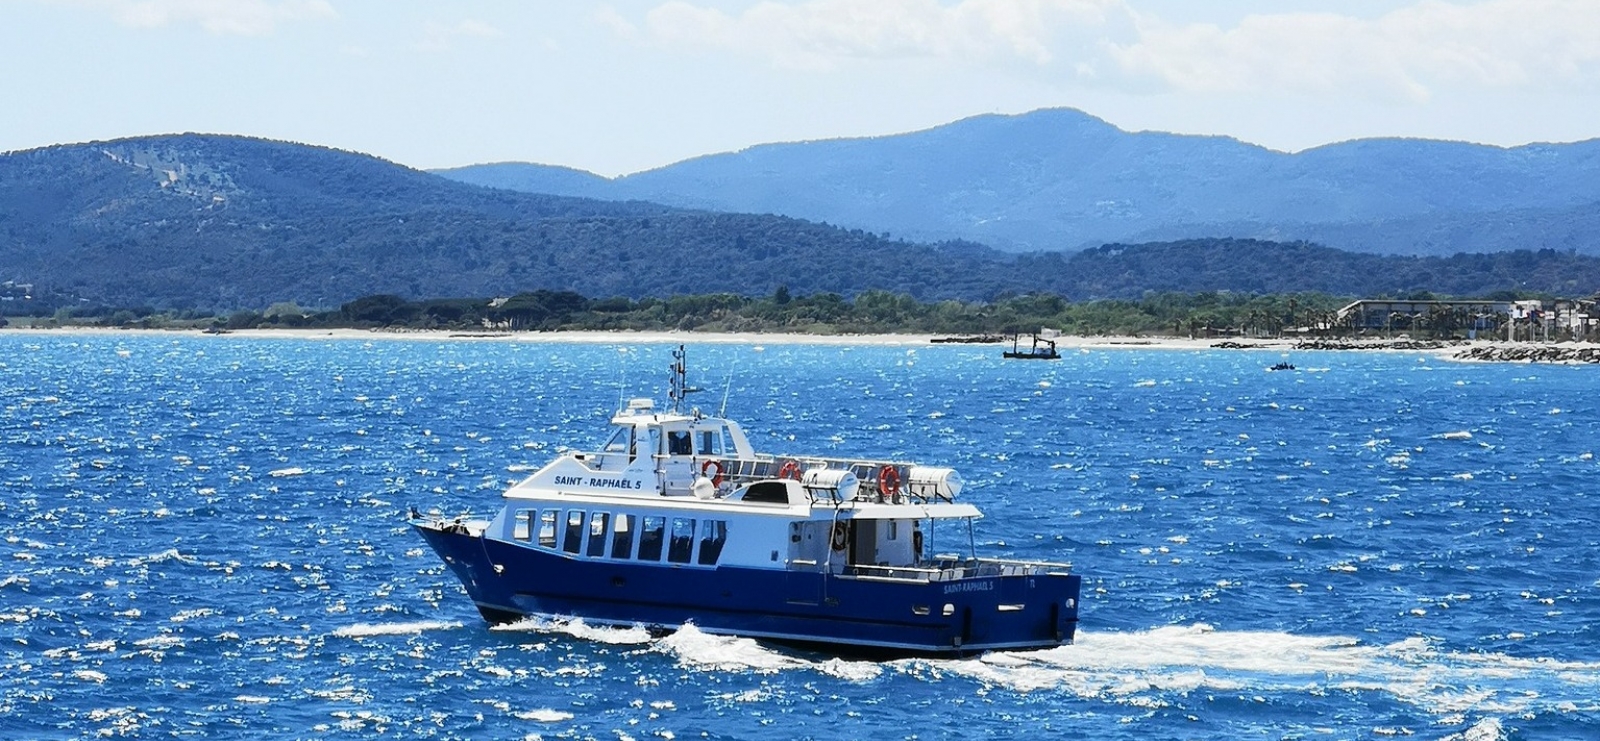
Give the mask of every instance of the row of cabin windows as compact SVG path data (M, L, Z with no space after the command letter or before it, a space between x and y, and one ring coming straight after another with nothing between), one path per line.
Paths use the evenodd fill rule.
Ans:
M569 510L563 514L559 509L518 510L514 516L513 537L518 540L536 542L540 547L593 557L661 561L664 551L668 562L688 564L693 560L701 565L715 565L727 539L727 523L723 520L680 517L644 516L597 511ZM699 535L699 549L695 549L697 531Z
M668 455L700 455L719 456L732 447L724 439L724 431L721 427L711 430L674 430L667 432L667 442L665 451L661 451L658 428L648 428L647 439L639 441L636 428L631 425L620 425L601 449L605 453L628 453L631 458L641 453L651 455L663 452ZM644 450L638 449L642 441Z

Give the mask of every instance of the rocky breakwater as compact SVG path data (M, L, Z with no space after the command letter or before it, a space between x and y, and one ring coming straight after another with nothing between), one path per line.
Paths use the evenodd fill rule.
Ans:
M1292 350L1388 350L1411 351L1435 351L1463 343L1459 341L1366 340L1316 339L1295 341L1291 344L1280 342L1223 341L1210 344L1213 349L1269 349Z
M1479 344L1457 351L1452 357L1458 360L1505 362L1577 363L1600 363L1600 345L1589 343L1534 344L1528 343Z

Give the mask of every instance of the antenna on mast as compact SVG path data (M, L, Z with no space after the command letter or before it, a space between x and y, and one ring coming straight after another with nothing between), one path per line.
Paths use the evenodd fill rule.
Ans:
M673 362L671 369L671 378L669 390L669 398L672 404L674 413L682 413L681 405L686 395L702 389L687 386L687 378L684 346L680 345L677 349L672 352Z

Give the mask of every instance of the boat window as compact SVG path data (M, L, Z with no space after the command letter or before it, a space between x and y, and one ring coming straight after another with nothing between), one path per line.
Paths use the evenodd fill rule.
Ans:
M699 437L699 449L697 452L702 455L722 455L723 450L722 427L712 430L701 430Z
M578 510L571 510L567 514L565 533L563 543L563 551L576 554L580 551L585 512Z
M646 455L658 455L662 453L661 440L661 434L659 428L651 427L648 432L648 448L640 452Z
M768 481L752 484L742 498L745 502L768 503L788 503L788 488L785 483L778 481Z
M612 540L612 558L623 559L630 558L632 554L632 539L635 516L631 514L623 514L616 517Z
M677 563L689 563L692 551L695 526L695 521L691 518L673 518L671 537L668 553L668 560Z
M665 518L661 517L647 516L643 518L641 531L638 556L639 560L660 561L663 546L665 526Z
M631 450L633 426L627 425L619 425L603 448L603 452L614 453L625 453Z
M668 452L669 455L688 455L692 454L692 440L691 433L686 430L675 430L667 432Z
M898 540L898 521L894 520L888 520L888 540Z
M720 520L707 520L702 523L702 533L700 547L698 555L698 563L708 565L716 563L726 540L727 532L727 522Z
M520 510L515 513L513 524L513 539L526 541L530 539L531 523L535 513L530 510Z
M553 509L541 511L538 532L538 546L552 549L556 547L556 524L558 511Z
M587 547L585 554L592 557L600 557L605 556L606 536L610 515L604 512L596 512L591 514L589 525L589 535Z

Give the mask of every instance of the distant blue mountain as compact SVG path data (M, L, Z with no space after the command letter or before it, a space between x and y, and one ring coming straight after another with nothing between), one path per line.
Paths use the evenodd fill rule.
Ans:
M520 163L492 163L432 171L456 181L492 188L533 193L553 194L558 193L578 197L609 198L613 192L611 180L586 171L566 167Z
M507 163L435 171L451 179L513 190L616 200L643 200L687 208L784 215L922 241L965 239L1012 251L1081 249L1107 243L1218 237L1313 241L1341 249L1385 254L1430 255L1546 248L1600 255L1600 140L1508 148L1430 140L1369 138L1289 154L1223 137L1124 131L1076 109L1048 109L1015 116L984 115L919 132L888 136L763 145L736 152L710 155L615 179L549 166Z

